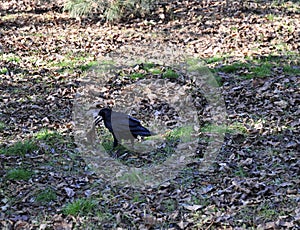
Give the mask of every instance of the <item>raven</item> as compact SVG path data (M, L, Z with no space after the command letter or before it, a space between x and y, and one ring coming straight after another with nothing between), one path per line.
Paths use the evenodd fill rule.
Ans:
M139 136L151 136L152 134L148 129L142 126L140 121L139 120L124 113L112 111L111 109L107 108L102 108L97 115L94 120L94 126L98 125L103 119L105 126L113 136L114 140L113 147L116 147L122 139L125 140L130 140L132 145L133 145L135 139Z

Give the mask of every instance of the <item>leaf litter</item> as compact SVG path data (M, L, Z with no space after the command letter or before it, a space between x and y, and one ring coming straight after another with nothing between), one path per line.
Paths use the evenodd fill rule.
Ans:
M0 86L1 122L5 124L0 136L1 150L10 148L18 141L31 140L38 147L28 151L23 155L11 149L12 154L5 154L1 151L0 228L15 229L39 228L44 229L99 228L184 229L232 228L237 229L251 227L262 229L284 228L297 229L300 224L299 193L299 151L299 74L288 74L278 67L272 69L272 75L265 78L241 79L231 73L218 71L222 84L222 90L228 112L228 123L238 127L232 132L226 131L225 140L213 168L205 173L199 171L196 165L189 165L174 179L156 188L134 189L130 187L111 186L103 181L89 169L76 150L72 136L72 104L76 90L84 74L83 69L100 56L116 49L123 44L151 43L153 36L165 43L174 43L196 53L203 58L229 54L229 62L235 62L246 56L257 56L276 55L286 61L285 50L299 51L299 13L288 3L280 8L273 5L233 1L226 8L225 1L212 1L200 6L198 1L166 2L165 6L152 14L147 20L137 18L124 24L112 25L87 18L79 21L69 18L66 13L61 13L62 5L55 2L39 5L30 1L15 2L10 0L4 4L1 10L1 59L1 82ZM62 211L68 203L87 197L97 202L97 208L81 215L67 215ZM144 112L149 108L158 111L157 115L166 114L171 116L175 113L154 96L139 105ZM10 169L26 169L31 171L30 180L14 180L6 177ZM57 131L62 138L52 141L37 138L35 134L43 129ZM45 205L37 201L38 192L50 188L56 193ZM294 70L299 69L297 57L290 62ZM119 85L108 85L108 90L115 90ZM244 67L238 74L248 74ZM140 117L147 118L147 112ZM229 64L223 61L221 65ZM116 78L112 83L118 83ZM122 87L127 83L121 82Z

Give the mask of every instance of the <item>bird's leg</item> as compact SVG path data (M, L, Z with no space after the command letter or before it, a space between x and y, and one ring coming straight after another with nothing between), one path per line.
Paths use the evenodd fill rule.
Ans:
M118 145L119 144L117 139L115 135L113 134L114 141L113 144L113 148L116 148Z
M113 148L116 148L118 145L118 140L115 138L114 137Z
M118 147L118 141L114 134L113 135L114 140L113 145L113 149L112 153L113 151L112 157L114 158L118 158L118 155L119 149L115 149Z

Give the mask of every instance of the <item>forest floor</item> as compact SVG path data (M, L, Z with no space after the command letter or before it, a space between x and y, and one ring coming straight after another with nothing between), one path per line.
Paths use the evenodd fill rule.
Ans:
M232 1L226 9L224 1L209 1L209 5L191 1L167 1L164 12L161 7L143 19L129 18L127 22L107 23L100 16L84 17L80 19L71 18L67 13L62 11L62 5L53 1L40 5L31 1L1 1L0 36L0 224L0 229L247 229L300 229L300 223L300 118L300 26L300 5L296 2L273 3L269 1L263 1L259 4L249 1ZM226 108L226 125L208 127L224 137L214 162L207 171L201 170L197 164L186 165L177 175L159 186L137 187L110 183L92 170L86 162L76 142L74 122L72 114L77 92L92 67L105 55L120 50L127 45L134 47L151 47L154 43L185 50L205 62L207 67L216 79ZM133 85L144 77L145 67L129 66L127 70L114 78L103 90L109 105L122 86ZM136 110L146 108L158 114L163 114L167 107L157 105L164 100L154 103L151 98L143 104L133 105ZM133 152L120 162L128 165L149 162L147 154L136 156ZM172 79L175 73L160 67L151 73L151 78ZM146 114L137 117L147 122ZM155 163L158 157L153 155L151 161Z

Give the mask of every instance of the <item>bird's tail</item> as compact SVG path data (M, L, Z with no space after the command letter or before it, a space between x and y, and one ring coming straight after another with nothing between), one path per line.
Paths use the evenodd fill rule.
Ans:
M150 131L151 136L153 136L157 135L157 133Z

